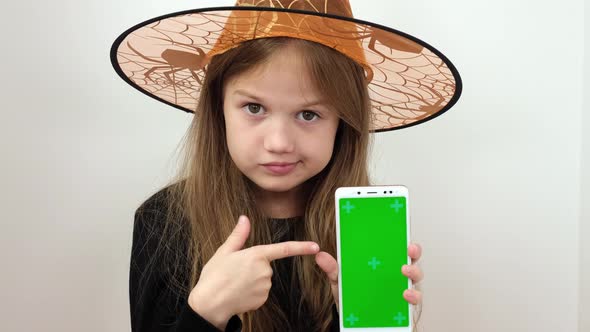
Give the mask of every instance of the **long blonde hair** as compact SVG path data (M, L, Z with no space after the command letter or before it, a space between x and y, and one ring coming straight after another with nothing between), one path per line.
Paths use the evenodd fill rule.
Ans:
M227 149L223 111L223 89L226 81L261 64L279 49L290 45L305 54L304 62L315 85L340 117L332 157L326 168L305 183L307 201L304 215L295 239L316 241L322 250L336 257L334 194L337 187L369 185L367 162L370 140L370 103L364 71L360 65L338 52L317 43L291 38L278 37L249 41L212 58L207 68L195 115L182 143L182 152L177 175L166 188L167 218L158 253L167 264L171 276L169 286L185 299L197 282L202 268L232 231L240 214L248 215L253 225L246 246L271 243L273 235L267 217L256 205L253 183L241 173L233 162ZM302 298L298 310L300 315L303 305L310 314L314 331L328 331L332 318L333 297L326 275L315 263L313 256L294 257L293 280L300 286ZM282 312L276 298L271 297L258 310L242 313L243 331L289 331L286 313ZM183 283L182 273L188 274L189 284ZM183 250L170 250L174 242Z

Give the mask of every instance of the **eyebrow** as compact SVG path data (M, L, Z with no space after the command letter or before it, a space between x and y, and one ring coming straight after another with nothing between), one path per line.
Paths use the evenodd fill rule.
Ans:
M254 94L242 89L238 89L233 92L234 96L236 94L244 96L255 100L259 102L262 102L263 100L255 95ZM321 100L317 100L317 101L310 102L303 105L302 104L302 108L304 108L312 106L327 106L327 104Z

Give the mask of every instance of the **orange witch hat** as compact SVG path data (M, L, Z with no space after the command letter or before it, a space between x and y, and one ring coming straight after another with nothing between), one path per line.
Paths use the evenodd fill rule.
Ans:
M211 57L224 52L247 40L284 36L308 40L322 44L339 51L354 60L365 68L372 105L371 130L377 132L399 129L425 122L443 113L456 103L461 93L461 80L458 72L449 60L441 53L421 40L393 29L354 18L348 0L238 0L233 7L202 8L165 15L141 23L127 30L116 39L111 49L111 61L118 74L127 82L142 92L158 100L185 111L193 113L196 107L205 69Z

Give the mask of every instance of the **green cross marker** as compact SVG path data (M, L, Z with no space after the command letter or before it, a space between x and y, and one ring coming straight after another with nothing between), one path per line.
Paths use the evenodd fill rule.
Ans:
M343 206L343 210L344 208L348 214L350 214L350 210L356 207L352 205L351 204L349 200L348 202L347 200L346 205Z
M348 317L347 319L346 317L346 321L348 321L350 325L353 325L360 319L355 316L355 315L351 313Z
M405 316L400 312L398 312L396 316L392 319L396 320L397 324L400 325L406 320L406 316Z
M372 269L375 270L376 270L376 266L380 264L381 264L381 262L376 260L376 257L373 257L371 261L368 262L368 265L372 265Z
M403 208L403 204L399 203L400 202L396 199L394 203L389 206L394 209L397 214L399 211L399 209Z

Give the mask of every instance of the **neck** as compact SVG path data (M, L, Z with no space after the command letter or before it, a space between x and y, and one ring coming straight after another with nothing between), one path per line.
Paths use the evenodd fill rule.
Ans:
M301 186L298 187L286 192L272 192L261 190L257 191L257 201L265 215L266 215L274 219L282 219L303 216L305 209L305 205L304 194Z

